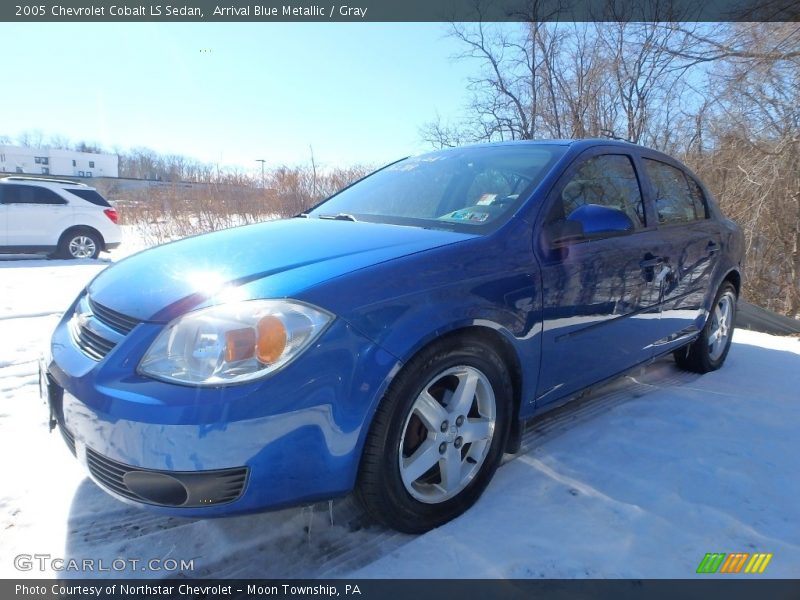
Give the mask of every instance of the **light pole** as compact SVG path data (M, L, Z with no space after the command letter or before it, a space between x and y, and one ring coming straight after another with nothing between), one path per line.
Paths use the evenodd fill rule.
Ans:
M264 188L265 184L265 159L256 159L256 162L260 162L261 164L261 178L262 188Z

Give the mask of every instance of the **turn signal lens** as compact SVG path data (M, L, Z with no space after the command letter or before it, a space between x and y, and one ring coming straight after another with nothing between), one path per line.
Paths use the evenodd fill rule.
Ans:
M257 334L256 357L261 363L269 365L277 361L282 355L286 347L287 341L287 332L283 323L279 318L272 316L265 316L257 323Z

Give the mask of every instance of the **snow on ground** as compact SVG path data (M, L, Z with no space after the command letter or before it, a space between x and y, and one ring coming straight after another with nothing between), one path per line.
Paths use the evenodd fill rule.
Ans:
M398 534L370 523L349 498L271 513L212 520L166 518L119 503L98 489L85 475L57 433L48 434L46 409L39 399L36 360L60 313L95 274L139 246L130 238L120 251L101 261L0 260L0 398L0 451L4 477L0 489L0 577L82 576L86 574L48 569L21 572L14 568L14 556L44 554L54 558L102 560L107 569L118 558L194 560L194 569L180 573L143 571L126 566L126 576L273 577L331 576L386 577L691 577L706 552L770 552L775 554L764 576L796 578L800 557L800 340L737 330L727 364L721 371L701 377L677 371L670 360L661 360L634 377L624 378L587 398L550 413L528 429L521 454L505 463L478 504L461 518L420 537ZM90 576L115 576L121 573L94 570Z

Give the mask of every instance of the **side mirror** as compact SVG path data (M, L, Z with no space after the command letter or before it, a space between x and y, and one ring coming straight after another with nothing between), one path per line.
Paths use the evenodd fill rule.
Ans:
M621 210L594 204L586 204L575 209L567 218L567 222L575 222L581 225L583 233L586 237L620 234L634 230L634 223L626 213Z

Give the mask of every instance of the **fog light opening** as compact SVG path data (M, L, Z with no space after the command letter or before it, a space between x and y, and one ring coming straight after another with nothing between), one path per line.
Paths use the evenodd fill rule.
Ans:
M129 490L146 501L156 504L168 506L181 506L188 500L188 491L182 482L172 476L162 473L138 471L130 471L124 475L123 480Z

